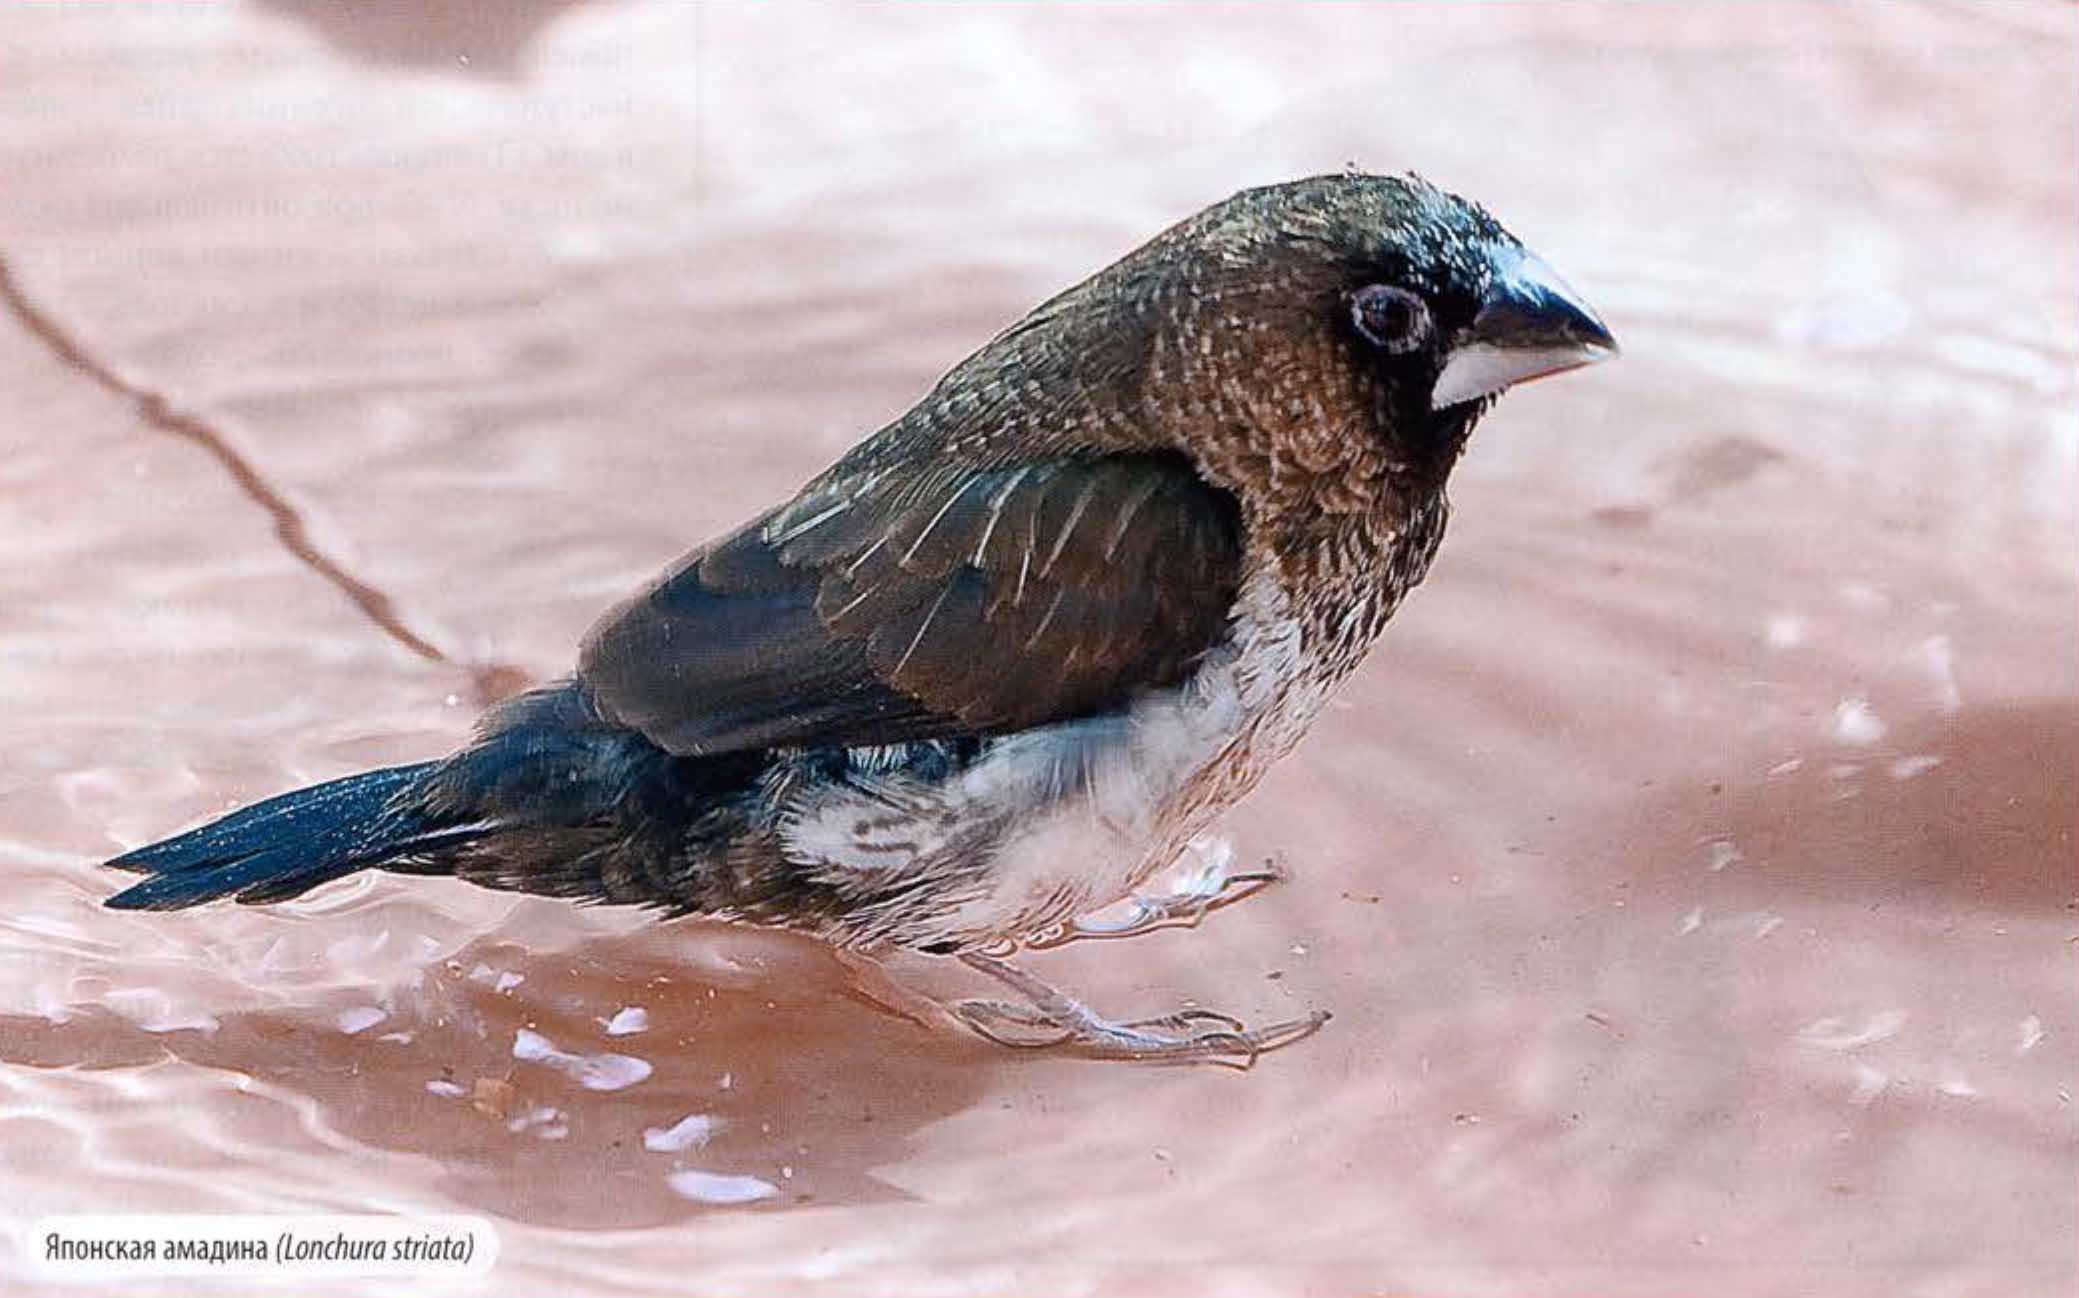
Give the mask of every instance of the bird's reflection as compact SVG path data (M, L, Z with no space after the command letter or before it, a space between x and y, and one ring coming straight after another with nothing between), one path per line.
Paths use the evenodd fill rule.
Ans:
M705 1211L757 1211L898 1197L868 1170L900 1159L906 1139L922 1125L969 1107L986 1087L1001 1053L952 1033L930 1031L870 1000L853 975L817 946L674 926L672 942L654 934L608 937L547 955L486 939L375 1004L366 997L220 1015L216 1028L150 1032L100 1007L56 1023L35 1016L0 1017L0 1060L25 1067L140 1068L165 1059L238 1073L315 1104L321 1123L354 1143L431 1158L442 1166L441 1189L459 1205L519 1221L575 1229L624 1229L664 1224ZM750 1198L754 1208L714 1206Z

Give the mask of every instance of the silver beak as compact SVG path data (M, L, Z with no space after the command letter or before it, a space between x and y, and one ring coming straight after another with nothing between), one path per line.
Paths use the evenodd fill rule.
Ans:
M1432 392L1432 409L1440 409L1491 395L1509 386L1612 358L1619 352L1614 338L1593 311L1540 257L1511 248L1498 263L1484 303L1470 326L1455 338Z

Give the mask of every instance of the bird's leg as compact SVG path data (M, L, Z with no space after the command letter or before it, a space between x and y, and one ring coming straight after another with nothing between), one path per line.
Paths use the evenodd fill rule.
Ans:
M975 952L961 952L959 960L1014 989L1031 1003L1026 1006L991 1000L964 1000L953 1009L973 1031L998 1044L1024 1048L1062 1047L1091 1058L1152 1060L1162 1062L1210 1062L1246 1070L1260 1054L1308 1037L1330 1018L1326 1011L1252 1030L1231 1017L1210 1010L1189 1009L1151 1018L1114 1023L1007 960Z
M1125 938L1169 927L1194 927L1210 912L1245 900L1287 876L1275 862L1267 859L1260 870L1234 871L1232 846L1223 839L1207 844L1194 844L1192 850L1201 858L1201 865L1177 878L1167 894L1136 895L1126 900L1127 913L1114 918L1079 917L1051 932L1024 942L1031 949L1049 949L1080 940Z

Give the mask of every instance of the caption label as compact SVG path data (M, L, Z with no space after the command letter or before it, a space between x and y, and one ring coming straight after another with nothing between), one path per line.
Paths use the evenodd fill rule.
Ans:
M86 1282L149 1276L329 1277L364 1276L470 1279L487 1273L495 1260L499 1240L490 1222L475 1216L200 1214L50 1216L39 1221L26 1241L32 1266L49 1280Z

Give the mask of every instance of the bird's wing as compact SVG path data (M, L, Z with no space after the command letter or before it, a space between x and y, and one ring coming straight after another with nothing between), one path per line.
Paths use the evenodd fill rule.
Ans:
M603 715L682 755L810 744L866 745L1007 731L1087 714L1122 702L1137 689L1176 682L1222 634L1240 580L1241 526L1234 499L1200 480L1180 455L1127 454L1046 459L1001 467L868 468L820 479L789 504L700 553L593 630L578 671Z

